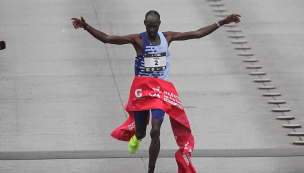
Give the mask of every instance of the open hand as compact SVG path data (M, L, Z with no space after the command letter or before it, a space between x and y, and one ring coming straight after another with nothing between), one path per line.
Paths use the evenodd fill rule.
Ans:
M225 24L229 24L233 22L238 23L240 22L239 16L240 17L242 16L238 14L233 14L228 16L227 16L225 20Z
M82 19L74 18L70 19L75 21L72 22L75 29L79 28L83 28L86 23L83 17L80 18Z

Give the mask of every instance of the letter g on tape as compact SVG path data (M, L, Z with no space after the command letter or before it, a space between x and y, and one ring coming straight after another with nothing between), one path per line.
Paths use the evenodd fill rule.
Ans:
M135 96L138 98L142 97L142 89L136 89L135 92Z

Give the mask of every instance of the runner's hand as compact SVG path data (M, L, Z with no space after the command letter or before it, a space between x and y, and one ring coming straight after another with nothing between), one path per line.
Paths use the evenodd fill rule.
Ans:
M72 22L75 29L80 28L78 27L83 28L84 27L86 23L83 17L80 18L82 19L74 18L70 19L75 21Z
M238 23L240 22L239 16L240 17L242 16L238 14L231 14L233 15L228 15L230 16L226 17L225 22L225 24L229 24L233 22Z
M6 47L6 42L4 41L0 41L0 50L7 48Z

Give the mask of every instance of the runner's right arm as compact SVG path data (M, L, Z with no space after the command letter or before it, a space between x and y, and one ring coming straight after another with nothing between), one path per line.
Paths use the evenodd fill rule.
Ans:
M136 45L136 38L139 36L135 34L131 35L121 36L110 35L112 36L110 36L98 30L97 30L91 26L88 25L83 18L82 16L81 19L73 18L70 20L74 20L73 23L74 28L76 29L78 28L82 28L86 29L89 33L97 39L104 43L116 44L119 45L124 44L128 44L130 43L134 45L135 43Z

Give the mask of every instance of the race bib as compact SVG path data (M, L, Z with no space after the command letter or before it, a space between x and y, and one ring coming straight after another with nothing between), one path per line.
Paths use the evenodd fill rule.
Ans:
M166 69L166 52L162 52L164 53L152 54L147 54L144 56L145 66L145 71L161 71Z

